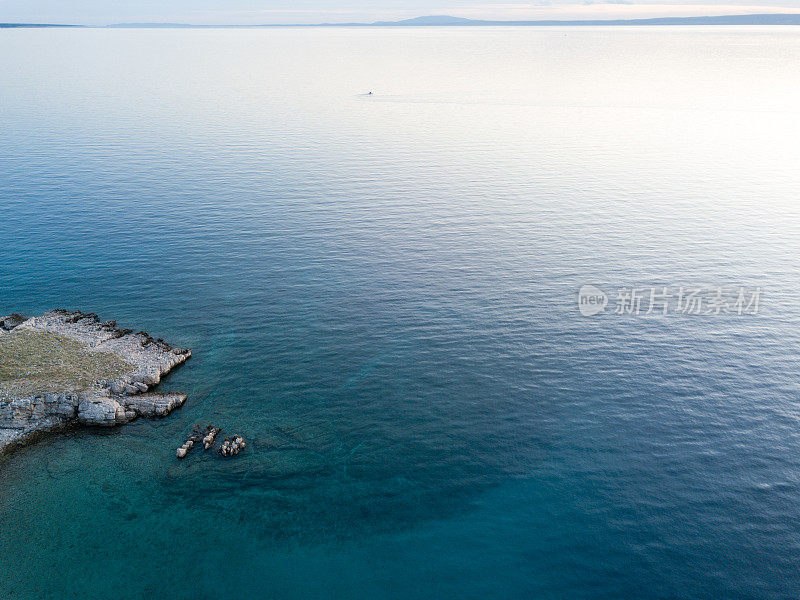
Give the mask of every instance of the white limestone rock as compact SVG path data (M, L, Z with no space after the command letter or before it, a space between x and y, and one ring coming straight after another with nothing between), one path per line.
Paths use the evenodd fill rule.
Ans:
M73 425L106 426L120 425L140 417L164 417L186 401L186 394L147 392L172 369L184 363L191 355L191 350L174 348L162 340L156 340L145 333L118 329L115 322L102 322L93 314L55 310L26 320L16 314L0 318L0 344L14 340L13 336L23 336L27 332L50 334L80 343L81 353L105 353L119 358L122 364L127 365L125 373L112 379L98 379L81 386L64 385L81 389L50 389L60 384L51 382L25 381L25 386L16 386L14 381L0 381L0 454L16 446L26 444L45 432ZM41 392L34 388L43 387Z

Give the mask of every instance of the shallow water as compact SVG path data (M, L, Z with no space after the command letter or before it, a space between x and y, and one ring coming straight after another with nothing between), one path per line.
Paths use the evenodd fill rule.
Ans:
M162 386L191 394L186 406L165 420L49 438L0 462L0 593L7 598L191 598L229 593L267 598L708 598L788 598L800 588L800 436L799 187L800 89L796 84L800 28L720 28L608 29L73 30L5 31L0 35L0 314L64 307L91 311L193 349L194 357ZM575 293L586 282L610 291L633 286L763 287L764 299L756 315L579 315ZM230 462L198 452L177 463L173 451L197 422L212 422L249 439L248 451Z

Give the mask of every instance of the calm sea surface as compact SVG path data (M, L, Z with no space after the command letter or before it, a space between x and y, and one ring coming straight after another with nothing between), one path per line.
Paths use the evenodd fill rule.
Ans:
M0 597L14 599L372 598L376 599L791 598L800 592L800 271L800 28L486 28L162 30L45 30L0 32L0 314L78 308L192 348L195 356L162 386L191 393L186 406L165 420L105 431L53 436L0 462ZM613 314L618 288L659 286L762 287L759 314ZM249 439L248 451L233 461L197 452L179 463L173 453L194 424L211 422ZM588 318L578 313L576 291L591 282L613 297L606 312Z

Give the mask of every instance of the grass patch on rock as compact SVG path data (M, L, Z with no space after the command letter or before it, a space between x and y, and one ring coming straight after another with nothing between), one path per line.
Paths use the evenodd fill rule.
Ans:
M99 379L117 379L133 370L132 366L113 353L91 351L87 346L69 338L51 333L22 330L14 330L0 337L0 398L23 397L45 393L62 393L83 391Z

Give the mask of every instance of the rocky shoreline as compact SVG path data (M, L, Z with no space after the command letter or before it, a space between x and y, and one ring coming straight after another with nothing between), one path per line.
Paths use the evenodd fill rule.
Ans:
M0 455L32 441L41 434L69 426L112 426L125 424L139 417L163 417L184 404L187 395L178 393L157 393L149 391L160 382L161 378L191 357L191 350L172 346L160 339L154 339L146 333L118 328L115 321L101 322L95 313L55 310L40 316L26 319L16 314L0 318Z

